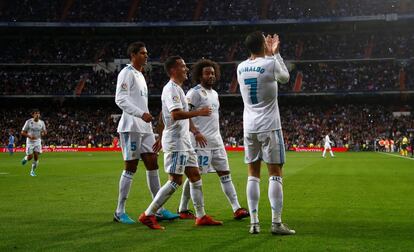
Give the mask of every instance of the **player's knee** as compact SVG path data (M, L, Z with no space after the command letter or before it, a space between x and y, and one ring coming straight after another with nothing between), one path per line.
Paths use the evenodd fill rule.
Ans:
M180 186L182 185L183 181L182 176L179 176L174 175L170 176L170 181L174 182L175 183Z
M129 172L135 173L137 170L138 160L128 160L130 161L125 161L125 170Z
M230 173L230 171L217 171L217 173L219 177L223 176L231 174Z

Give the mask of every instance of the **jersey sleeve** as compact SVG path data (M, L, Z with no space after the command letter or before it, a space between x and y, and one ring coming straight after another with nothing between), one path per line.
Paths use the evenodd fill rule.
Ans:
M120 71L122 72L118 75L117 84L115 98L115 102L125 113L141 118L144 113L144 111L130 102L130 93L131 87L135 84L134 81L133 73L131 71L125 70L127 71Z
M46 122L42 121L42 131L46 131L46 128L45 123Z
M29 120L27 120L24 125L22 129L22 131L26 131L26 133L29 129Z
M198 92L193 89L190 89L187 94L186 97L188 103L190 107L191 108L195 108L199 107L200 97Z
M289 72L280 54L278 53L273 57L275 61L274 68L274 74L275 78L278 82L283 84L288 82L290 77Z
M183 109L182 101L181 100L179 91L174 87L172 86L171 85L167 91L167 95L166 95L164 100L165 102L165 104L169 112L171 112L176 109Z

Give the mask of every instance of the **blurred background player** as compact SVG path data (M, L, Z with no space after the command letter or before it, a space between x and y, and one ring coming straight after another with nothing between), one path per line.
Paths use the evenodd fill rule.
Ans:
M38 166L38 162L39 156L42 152L41 137L47 134L47 133L44 121L40 120L40 112L37 108L32 111L32 118L26 121L23 127L21 134L24 137L26 137L26 156L21 160L22 165L24 165L33 158L32 167L31 166L30 176L36 176L35 170Z
M208 173L211 167L216 172L220 180L222 189L232 207L234 219L242 219L249 216L249 212L240 206L235 188L232 181L229 166L227 155L220 132L219 121L219 103L218 94L213 88L220 77L220 69L218 64L210 60L202 59L193 66L192 74L193 82L198 85L189 90L186 96L188 102L191 110L197 110L204 107L212 107L212 114L209 116L192 117L193 128L190 126L190 131L193 133L191 139L192 144L198 156L198 165L202 173ZM190 191L188 179L186 179L183 186L183 191L179 209L180 218L194 218L188 207L188 203L190 199Z
M331 157L334 157L333 150L332 152L331 144L333 144L333 143L330 139L329 137L329 133L325 136L324 141L324 150L322 156L324 159L327 149L330 153Z
M412 133L410 133L410 145L411 151L410 149L411 153L411 157L414 158L414 134Z
M250 233L255 234L260 233L260 228L258 214L258 207L260 196L260 175L261 159L267 164L269 174L269 184L268 195L272 211L272 220L271 233L281 235L288 235L295 234L295 232L282 223L283 193L282 168L285 161L285 149L280 117L277 97L278 93L278 82L286 84L289 80L289 73L279 53L280 44L278 35L268 36L265 38L262 32L257 31L248 35L245 40L245 44L250 53L250 58L239 64L237 68L237 77L244 105L243 121L245 154L245 161L248 165L247 197L251 220Z
M409 141L407 137L407 136L404 135L402 138L401 143L401 155L404 156L408 156L408 152L407 148L409 143Z
M160 183L158 170L157 155L152 149L155 139L151 122L153 118L149 112L148 107L148 91L146 82L142 73L144 65L147 63L148 53L144 43L140 42L134 42L127 48L127 53L131 61L118 75L115 101L119 108L123 111L117 130L120 136L120 144L125 164L125 168L121 175L119 183L119 192L117 209L114 214L114 221L127 224L136 223L125 213L125 206L132 183L133 177L136 172L139 159L142 159L146 168L147 183L153 198L160 189ZM161 219L174 219L180 216L165 209L160 209L159 213Z
M202 188L202 182L197 161L197 156L191 144L190 135L190 118L198 116L208 116L212 113L211 108L205 107L198 110L189 111L184 92L181 86L187 78L188 69L183 59L178 56L171 56L165 62L165 70L170 79L168 83L164 86L161 97L162 105L162 116L164 127L161 139L164 152L164 162L165 170L169 175L169 180L159 191L147 209L139 217L140 222L152 229L165 229L159 225L154 215L158 208L162 207L182 183L182 177L184 172L190 181L190 193L196 212L196 225L220 225L223 223L215 220L206 214L204 208L204 202ZM159 138L158 142L155 146L159 146Z
M13 155L15 142L15 138L13 134L13 132L11 129L9 133L8 143L7 147L10 155Z

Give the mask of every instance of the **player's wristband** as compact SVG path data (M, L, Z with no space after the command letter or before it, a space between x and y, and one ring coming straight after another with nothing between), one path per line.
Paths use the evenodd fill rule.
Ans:
M194 132L193 133L194 137L195 136L201 133L199 132L201 131L196 131Z

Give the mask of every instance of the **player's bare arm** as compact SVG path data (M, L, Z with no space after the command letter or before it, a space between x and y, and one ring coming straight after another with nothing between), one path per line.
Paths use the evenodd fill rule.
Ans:
M156 141L152 147L153 151L156 153L158 153L162 148L162 142L161 142L163 130L164 130L164 124L162 118L162 112L160 112L158 119L158 123L156 128L156 132L158 135Z
M207 140L204 136L197 128L194 124L190 118L190 130L195 137L196 143L197 146L204 147L207 145Z
M182 120L187 119L198 116L210 116L212 112L212 108L210 107L203 107L197 110L187 111L185 111L181 109L176 109L171 112L171 117L172 115L173 120Z
M23 137L26 137L30 139L31 140L36 140L37 138L36 137L31 135L30 133L29 135L27 131L22 131L21 134Z

